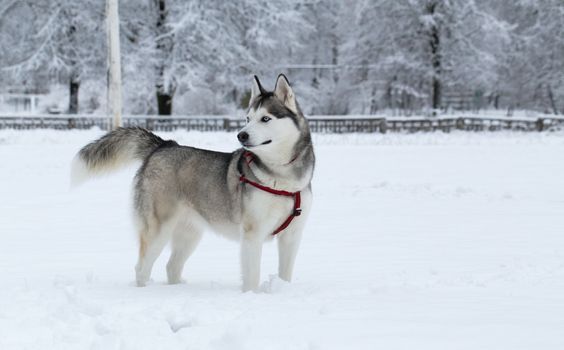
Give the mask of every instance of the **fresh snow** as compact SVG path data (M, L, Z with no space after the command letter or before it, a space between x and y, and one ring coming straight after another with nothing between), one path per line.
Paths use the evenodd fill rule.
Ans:
M314 135L318 162L313 184L314 206L297 261L294 283L286 284L274 276L277 261L275 244L267 244L263 257L261 293L240 293L238 245L211 234L206 236L184 269L185 284L166 286L166 251L154 267L152 284L140 289L133 285L137 246L131 219L131 184L135 166L69 191L69 174L72 157L81 146L103 134L99 131L0 131L0 349L479 349L564 349L564 133L457 133L345 135ZM158 133L188 145L230 151L238 146L234 133Z

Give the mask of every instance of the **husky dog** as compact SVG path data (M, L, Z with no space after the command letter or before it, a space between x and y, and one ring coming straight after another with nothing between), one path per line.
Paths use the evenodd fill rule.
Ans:
M273 92L265 91L256 75L253 80L252 91L246 118L247 124L236 136L243 147L229 154L179 145L174 141L166 141L143 128L118 128L81 149L74 160L72 174L73 183L80 182L89 176L101 174L118 168L134 160L141 160L142 164L134 180L134 208L139 237L139 258L135 268L137 286L145 286L149 279L153 265L167 242L171 241L171 255L167 264L168 283L180 283L183 266L198 244L204 231L210 230L239 241L243 286L243 291L256 290L259 285L262 244L276 236L278 243L279 262L278 273L281 279L291 282L293 269L303 230L312 203L311 180L313 175L315 159L309 127L286 77L279 75Z

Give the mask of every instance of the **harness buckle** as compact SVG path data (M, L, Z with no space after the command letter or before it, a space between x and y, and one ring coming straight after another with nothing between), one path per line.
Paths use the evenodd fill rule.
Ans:
M302 209L301 208L298 208L294 209L293 215L296 216L300 216L302 211Z

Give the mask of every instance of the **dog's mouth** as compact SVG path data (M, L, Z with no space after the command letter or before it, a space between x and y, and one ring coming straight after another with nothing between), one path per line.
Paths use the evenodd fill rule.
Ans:
M251 148L260 146L269 144L273 141L272 140L268 140L258 145L251 145L247 143L243 143L243 146L246 148Z

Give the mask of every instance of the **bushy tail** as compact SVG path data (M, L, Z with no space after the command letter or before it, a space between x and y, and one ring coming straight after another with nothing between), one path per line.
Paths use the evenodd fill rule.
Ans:
M166 141L156 135L145 129L137 127L129 127L127 128L119 128L108 133L99 139L90 143L81 149L75 157L73 161L71 173L71 185L75 186L85 181L90 177L111 172L125 166L135 160L143 160Z

